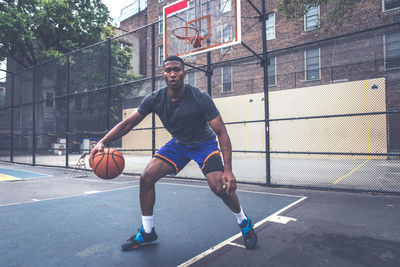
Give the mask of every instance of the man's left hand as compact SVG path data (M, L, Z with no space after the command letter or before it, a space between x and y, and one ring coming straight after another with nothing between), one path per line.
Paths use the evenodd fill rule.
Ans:
M236 183L236 179L232 171L224 171L222 177L223 186L224 190L226 187L226 193L229 195L233 194L236 190L237 186Z

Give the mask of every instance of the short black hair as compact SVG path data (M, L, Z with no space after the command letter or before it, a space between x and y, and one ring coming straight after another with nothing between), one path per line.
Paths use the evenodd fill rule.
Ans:
M182 64L183 68L185 65L183 59L177 56L173 55L172 56L168 56L163 62L163 66L166 62L171 61L178 61Z

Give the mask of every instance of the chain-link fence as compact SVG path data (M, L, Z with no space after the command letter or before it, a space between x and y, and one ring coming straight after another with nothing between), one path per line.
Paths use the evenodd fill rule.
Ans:
M258 21L248 21L243 24L243 44L187 58L187 82L210 93L222 115L232 142L234 171L238 181L242 182L272 185L400 193L400 25L396 24L285 48L268 51L268 67L264 69L261 27ZM146 94L165 86L161 71L162 57L162 37L158 32L157 22L89 47L78 50L56 59L10 75L0 81L5 89L0 108L0 161L45 166L73 167L82 153L89 152L96 142L114 126L136 109ZM171 137L155 115L149 115L143 122L121 139L109 144L123 152L126 162L125 173L140 174L153 154ZM205 179L195 163L190 163L177 177ZM246 44L256 44L250 51Z

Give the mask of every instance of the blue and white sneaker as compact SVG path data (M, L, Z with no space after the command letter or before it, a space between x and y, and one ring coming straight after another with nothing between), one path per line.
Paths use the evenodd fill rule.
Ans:
M123 251L130 250L134 250L144 245L146 245L157 240L159 238L158 237L155 231L154 226L151 233L145 233L143 226L142 225L141 229L138 229L138 234L137 232L136 236L134 235L129 239L128 239L126 243L122 244L121 247Z
M240 226L244 241L244 244L247 249L253 249L256 247L257 241L257 236L254 230L254 226L251 220L246 214L247 219L243 220L239 225Z

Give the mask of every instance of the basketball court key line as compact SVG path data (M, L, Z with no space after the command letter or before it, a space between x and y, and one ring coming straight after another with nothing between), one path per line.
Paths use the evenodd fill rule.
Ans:
M239 233L220 243L206 251L201 253L185 262L177 266L180 267L184 267L189 266L194 263L198 261L215 252L226 245L232 245L232 243L236 246L241 247L240 244L235 244L233 241L241 237L242 235L243 234ZM296 205L307 198L308 197L303 197L301 198L296 201L276 212L265 218L254 225L254 229L255 229L261 225L268 221L272 218L276 216L290 208Z

